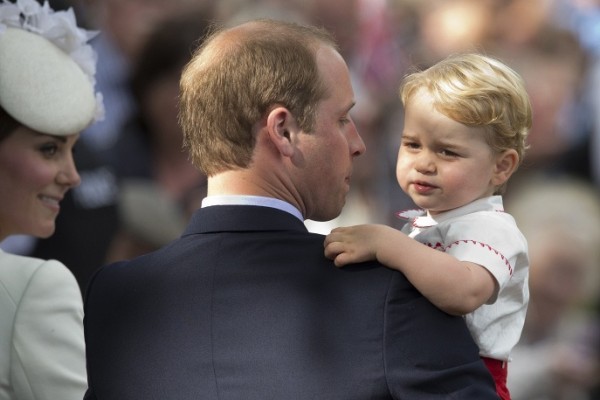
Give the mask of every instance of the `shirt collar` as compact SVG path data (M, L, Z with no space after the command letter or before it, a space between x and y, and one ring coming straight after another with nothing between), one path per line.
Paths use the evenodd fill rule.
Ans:
M485 211L489 211L504 212L502 197L500 195L496 195L476 200L461 207L433 216L424 210L408 210L396 213L400 219L411 220L413 226L422 228L436 225L441 222L445 221L449 219L462 216L476 212Z
M244 195L214 195L205 197L202 201L202 207L221 205L244 205L269 207L281 210L290 213L303 222L304 219L300 211L295 207L289 203L282 200L269 197Z

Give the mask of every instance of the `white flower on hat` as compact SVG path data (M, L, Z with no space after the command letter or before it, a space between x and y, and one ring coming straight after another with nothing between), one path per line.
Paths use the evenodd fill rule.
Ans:
M55 11L51 9L47 0L42 5L35 0L17 0L15 4L6 0L0 0L0 35L9 27L22 29L42 36L66 53L76 62L91 82L94 87L96 82L95 78L97 58L96 52L87 42L97 35L98 31L89 31L78 27L72 7L65 11ZM96 105L95 120L98 121L104 118L104 107L101 93L96 93Z
M6 25L15 26L20 26L20 17L21 11L16 4L8 3L2 3L0 9L0 34L6 29Z

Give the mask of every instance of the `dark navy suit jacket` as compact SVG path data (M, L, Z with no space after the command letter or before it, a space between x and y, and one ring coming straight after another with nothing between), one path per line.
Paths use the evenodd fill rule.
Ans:
M105 266L95 275L87 289L85 305L85 329L89 383L87 399L133 400L220 399L226 400L357 399L471 399L476 400L497 399L493 382L484 365L462 319L441 312L419 294L403 275L375 263L364 263L339 269L323 256L323 235L308 233L301 220L280 210L254 206L211 206L197 211L182 237L160 250L133 260Z

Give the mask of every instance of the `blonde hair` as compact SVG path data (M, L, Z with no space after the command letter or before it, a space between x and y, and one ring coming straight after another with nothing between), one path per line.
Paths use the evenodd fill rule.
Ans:
M433 98L434 107L441 113L450 118L465 125L488 128L486 140L494 152L499 153L512 148L517 151L521 164L527 147L526 140L532 124L532 111L530 102L523 80L513 69L496 59L475 53L453 55L422 71L417 71L406 76L400 90L400 98L405 106L420 89L425 89Z

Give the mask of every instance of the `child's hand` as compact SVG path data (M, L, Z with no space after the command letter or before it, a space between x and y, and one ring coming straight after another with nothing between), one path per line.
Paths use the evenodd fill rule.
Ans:
M325 253L326 257L332 259L337 267L341 267L347 264L353 263L357 263L376 259L377 250L376 246L379 241L384 239L377 234L380 232L379 226L373 225L357 225L357 226L337 228L333 229L324 241Z

